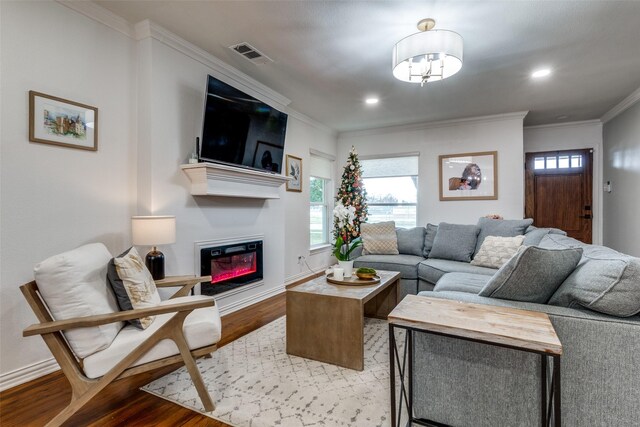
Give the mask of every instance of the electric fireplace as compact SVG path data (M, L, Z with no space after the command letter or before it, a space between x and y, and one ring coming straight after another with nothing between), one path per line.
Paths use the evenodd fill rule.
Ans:
M202 282L200 292L204 295L215 295L263 279L263 242L259 240L242 243L204 248L200 250L201 270L201 275L211 275L211 282Z

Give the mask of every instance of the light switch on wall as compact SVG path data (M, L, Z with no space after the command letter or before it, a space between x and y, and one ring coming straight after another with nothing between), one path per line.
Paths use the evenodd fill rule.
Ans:
M612 192L612 186L611 181L607 181L603 188L605 192L610 193Z

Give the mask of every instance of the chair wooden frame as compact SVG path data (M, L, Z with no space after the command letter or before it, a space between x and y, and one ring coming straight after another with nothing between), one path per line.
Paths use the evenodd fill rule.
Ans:
M36 282L34 281L19 287L40 323L29 326L23 332L23 337L41 335L71 385L72 395L70 404L51 420L46 426L60 426L108 385L114 381L171 364L184 362L206 411L213 411L215 407L195 362L195 358L207 356L218 348L215 344L190 351L183 332L183 321L195 309L215 306L214 298L165 305L156 307L54 321L40 296ZM81 361L75 356L61 332L70 329L95 326L166 313L175 313L167 322L100 378L91 379L84 374ZM171 339L179 349L180 354L136 366L130 366L163 339ZM186 296L196 284L205 281L211 281L210 277L180 276L156 282L157 287L181 287L171 298Z

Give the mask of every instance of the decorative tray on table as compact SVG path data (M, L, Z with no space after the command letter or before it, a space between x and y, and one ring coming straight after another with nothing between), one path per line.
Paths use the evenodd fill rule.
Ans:
M370 279L361 279L356 276L355 273L350 277L346 277L342 280L334 279L333 273L329 273L326 277L327 282L335 284L343 285L358 286L362 286L375 284L380 283L380 276L376 275Z

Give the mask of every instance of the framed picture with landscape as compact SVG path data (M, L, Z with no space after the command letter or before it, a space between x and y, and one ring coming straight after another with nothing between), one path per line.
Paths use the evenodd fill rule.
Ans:
M444 155L439 155L439 195L441 201L458 200L494 200L498 199L497 172L497 151L468 153Z
M33 91L29 91L29 141L34 142L92 151L97 151L98 137L98 108Z

